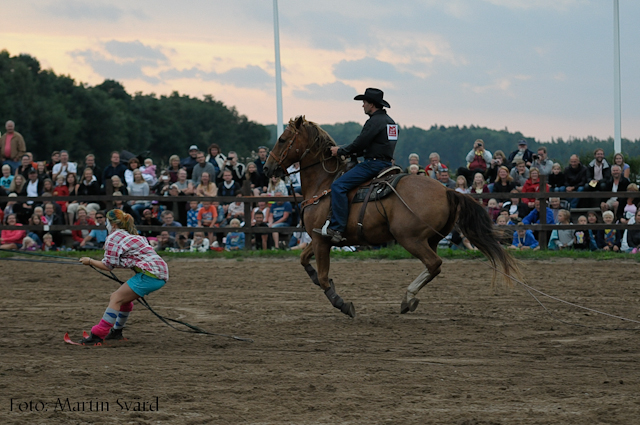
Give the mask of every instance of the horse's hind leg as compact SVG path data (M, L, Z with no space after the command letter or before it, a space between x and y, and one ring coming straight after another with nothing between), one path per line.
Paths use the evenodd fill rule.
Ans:
M304 249L301 253L300 258L300 263L305 269L312 281L315 285L320 286L317 272L314 267L310 263L310 258L314 255L313 246L310 242Z
M408 251L417 258L422 261L426 268L408 287L405 296L402 301L401 306L401 314L415 311L419 303L419 299L416 296L420 290L440 273L442 261L436 253L438 240L431 238L428 244L422 244L414 239L410 241L397 241Z

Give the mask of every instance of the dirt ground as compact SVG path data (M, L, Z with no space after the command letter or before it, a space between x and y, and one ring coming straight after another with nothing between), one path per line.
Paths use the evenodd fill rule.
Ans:
M418 261L337 261L331 269L338 293L356 305L357 319L351 319L336 311L295 260L173 260L169 262L171 281L147 300L159 313L198 325L209 331L252 338L254 343L177 332L167 327L137 304L124 332L131 340L108 347L85 348L63 343L65 331L77 339L101 318L115 283L84 267L2 261L0 315L0 424L338 424L634 424L640 416L640 380L637 331L597 329L617 327L640 328L640 323L626 323L545 299L544 303L557 319L597 328L569 326L553 318L521 287L490 289L491 271L484 261L445 261L442 274L420 293L421 302L416 312L400 316L399 305L408 283L422 270ZM639 320L638 263L560 260L552 262L528 261L522 264L531 286L587 307ZM118 276L129 277L131 272L121 271Z

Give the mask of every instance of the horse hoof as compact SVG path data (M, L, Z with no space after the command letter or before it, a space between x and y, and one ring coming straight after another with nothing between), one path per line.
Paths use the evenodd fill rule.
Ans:
M419 299L415 298L410 299L408 302L404 301L401 304L401 314L406 314L406 313L415 311L419 303Z
M355 308L352 302L347 302L349 303L344 303L342 307L341 308L341 312L353 318L357 317L356 316Z

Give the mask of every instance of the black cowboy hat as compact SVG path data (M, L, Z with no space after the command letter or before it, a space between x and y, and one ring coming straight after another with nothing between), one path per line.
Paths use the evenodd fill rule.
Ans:
M368 101L377 105L381 105L385 107L390 108L390 104L383 99L383 91L375 88L367 88L364 94L355 96L353 100L364 100Z

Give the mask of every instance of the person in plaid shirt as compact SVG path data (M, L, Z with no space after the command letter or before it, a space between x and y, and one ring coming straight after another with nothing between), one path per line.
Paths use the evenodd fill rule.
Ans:
M132 216L118 209L113 209L106 214L108 235L104 245L104 257L101 262L87 257L82 257L79 261L85 265L89 265L101 270L110 271L115 268L130 268L137 273L117 290L111 294L110 301L101 321L91 329L91 334L78 342L85 345L93 345L100 344L105 340L113 339L118 340L123 339L122 330L133 307L133 301L159 289L164 286L169 277L167 264L148 243L146 239L139 235Z

